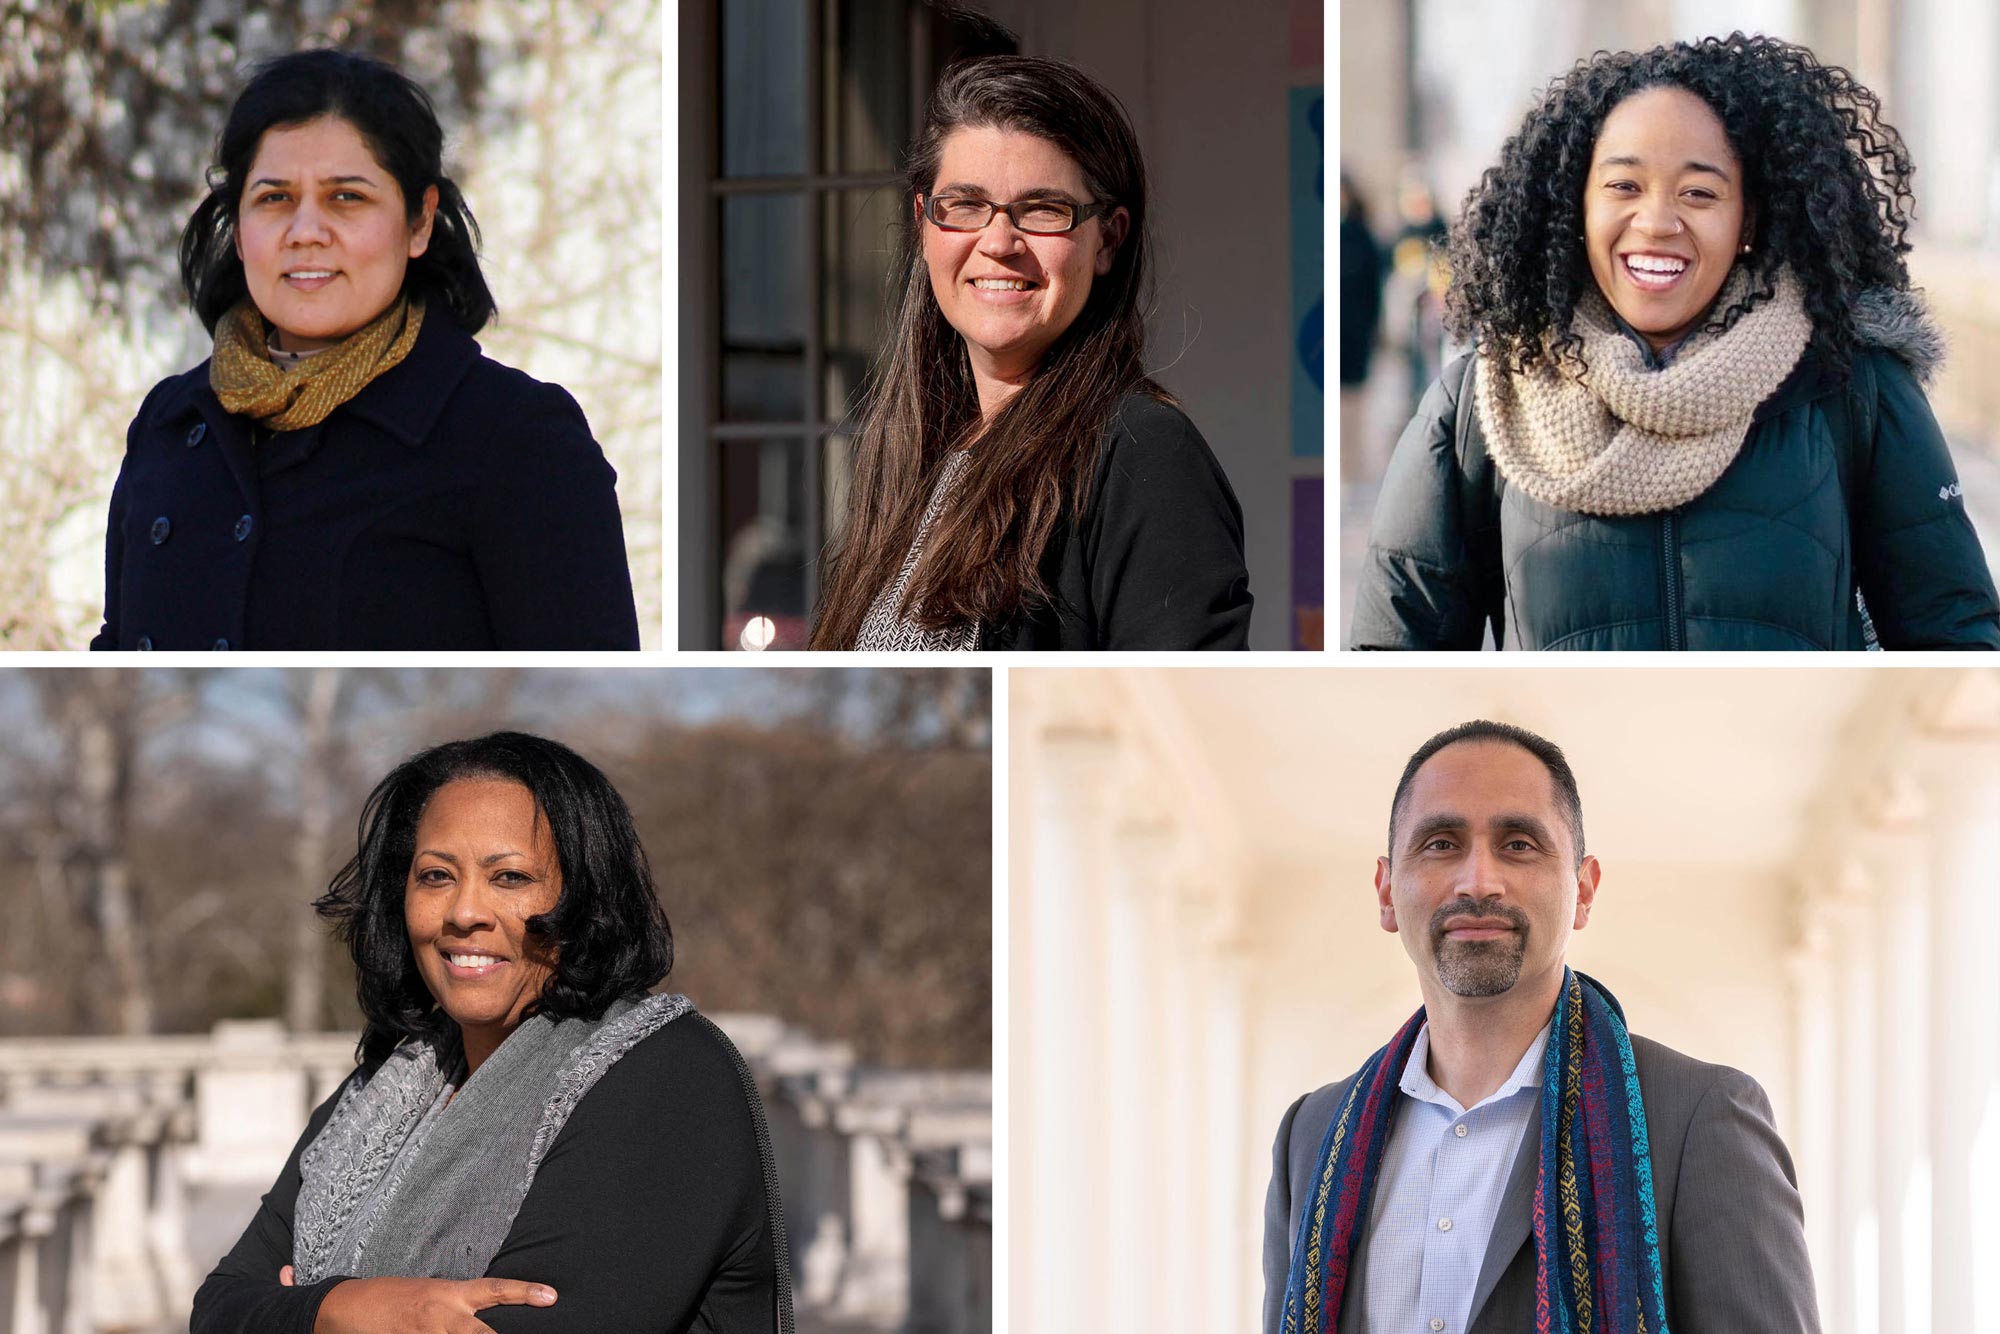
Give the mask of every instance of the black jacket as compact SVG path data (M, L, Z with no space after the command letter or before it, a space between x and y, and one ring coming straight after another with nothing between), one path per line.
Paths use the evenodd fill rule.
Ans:
M1179 409L1136 392L1121 400L1102 447L1084 512L1060 521L1042 557L1041 573L1055 600L983 629L980 648L1014 650L1245 649L1253 600L1247 586L1241 508L1219 464L1197 429Z
M1937 354L1928 329L1892 322L1871 328L1872 340L1843 378L1812 353L1757 411L1741 452L1710 489L1672 512L1610 518L1558 510L1506 485L1485 450L1466 397L1472 392L1470 356L1447 367L1397 444L1378 503L1349 635L1353 648L1478 649L1489 622L1501 646L1536 649L1859 649L1868 637L1857 588L1878 641L1886 648L2000 648L2000 601L1963 501L1948 449L1911 367L1927 370Z
M128 432L126 454L112 498L107 539L105 619L92 649L637 649L639 637L612 471L570 395L485 358L471 336L434 310L406 359L381 375L318 426L274 435L225 411L209 385L208 362L153 388Z
M790 1329L791 1276L772 1220L782 1217L756 1083L725 1036L704 1017L690 1016L667 1025L636 1045L582 1098L550 1148L486 1276L545 1283L559 1294L554 1307L489 1307L477 1317L497 1333L582 1334L700 1330L723 1334L771 1334ZM311 1334L319 1307L340 1276L306 1287L280 1285L279 1270L293 1262L293 1218L301 1180L299 1157L325 1127L339 1091L314 1111L289 1160L238 1242L209 1275L194 1298L191 1334Z

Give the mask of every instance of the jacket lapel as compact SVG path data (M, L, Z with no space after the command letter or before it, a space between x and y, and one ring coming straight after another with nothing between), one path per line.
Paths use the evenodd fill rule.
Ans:
M1541 1100L1538 1092L1522 1141L1517 1150L1475 1288L1467 1327L1476 1327L1485 1304L1522 1246L1530 1241L1532 1229L1532 1202L1538 1173L1541 1127Z

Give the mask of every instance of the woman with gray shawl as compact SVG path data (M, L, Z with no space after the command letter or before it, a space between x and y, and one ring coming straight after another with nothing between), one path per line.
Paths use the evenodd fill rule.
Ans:
M365 1025L357 1069L316 1112L253 1222L196 1294L190 1334L477 1334L481 1331L790 1331L790 1283L769 1137L755 1083L733 1045L682 996L647 994L672 966L672 937L627 806L602 773L566 747L536 736L504 733L432 747L400 765L371 794L361 817L359 850L316 905L353 952Z

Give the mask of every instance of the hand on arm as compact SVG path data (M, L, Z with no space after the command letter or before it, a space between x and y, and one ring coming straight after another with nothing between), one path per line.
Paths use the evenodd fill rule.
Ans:
M555 1305L557 1294L548 1286L504 1279L442 1280L403 1278L348 1279L337 1284L321 1303L313 1328L314 1334L491 1334L491 1327L475 1317L477 1312L499 1306L525 1305L543 1307ZM293 1266L287 1265L279 1271L280 1285L293 1286Z

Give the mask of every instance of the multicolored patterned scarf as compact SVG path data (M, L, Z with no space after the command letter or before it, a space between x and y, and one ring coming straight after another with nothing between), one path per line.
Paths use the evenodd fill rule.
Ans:
M1617 1001L1594 980L1566 968L1545 1057L1538 1172L1532 1210L1537 1266L1535 1334L1668 1334L1647 1126L1630 1039ZM1366 1225L1372 1192L1400 1098L1399 1080L1426 1017L1421 1008L1355 1075L1320 1147L1311 1195L1301 1215L1285 1289L1284 1334L1336 1334L1355 1241Z

